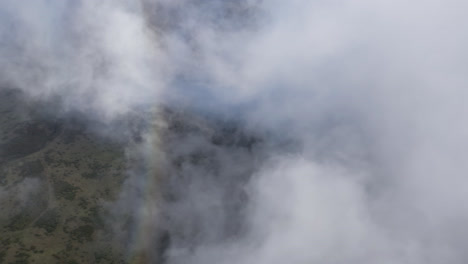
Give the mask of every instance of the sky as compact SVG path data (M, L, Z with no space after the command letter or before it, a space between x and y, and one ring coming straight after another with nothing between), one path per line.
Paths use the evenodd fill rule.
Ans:
M232 181L234 167L253 166L248 182L241 186L249 198L244 205L245 234L234 238L223 237L222 227L210 229L210 224L193 227L202 234L191 250L177 248L177 243L169 251L168 263L266 264L283 263L305 263L467 263L468 232L465 226L468 217L468 162L468 125L463 121L468 112L466 101L468 94L468 34L466 30L468 2L458 0L405 1L401 0L328 0L262 0L203 1L199 0L82 1L32 0L26 5L12 0L0 2L0 80L3 85L22 89L33 100L50 100L58 97L62 102L59 112L79 111L109 125L130 113L165 107L182 108L204 115L239 121L249 130L263 136L271 147L254 149L252 154L226 147L219 150L222 180L210 180L204 166L191 175L193 182L178 182L180 191L191 189L194 193L185 200L196 200L200 206L193 209L183 202L176 210L168 209L171 216L179 219L196 214L204 221L210 218L210 208L207 203L225 191L223 183ZM215 148L202 137L196 136L183 140L192 149ZM245 160L251 155L262 157L260 163L252 165ZM290 142L295 147L286 151L278 141ZM221 226L226 217L222 215L210 221ZM150 161L155 151L143 152ZM173 149L185 149L174 143Z

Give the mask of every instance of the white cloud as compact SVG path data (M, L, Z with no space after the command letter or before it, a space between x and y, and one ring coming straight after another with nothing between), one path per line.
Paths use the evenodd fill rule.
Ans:
M172 103L165 98L178 98L216 114L228 112L256 128L294 141L299 147L295 157L279 157L279 165L265 164L250 186L253 193L252 233L246 238L226 247L201 245L189 263L431 263L465 263L467 259L464 222L468 216L465 209L468 200L466 185L468 128L463 119L467 112L467 35L465 31L467 4L459 0L403 1L342 1L268 0L260 2L249 1L246 5L256 11L227 22L241 24L240 19L251 20L251 24L229 29L219 22L225 6L215 1L210 5L194 2L145 1L145 11L130 1L78 2L34 1L32 6L24 6L8 0L0 5L8 15L1 27L3 78L30 92L35 96L57 94L64 97L67 107L85 111L96 110L107 120L136 107L150 105L155 102ZM179 14L169 29L151 27L152 4L166 5ZM248 253L239 260L229 255L239 251Z

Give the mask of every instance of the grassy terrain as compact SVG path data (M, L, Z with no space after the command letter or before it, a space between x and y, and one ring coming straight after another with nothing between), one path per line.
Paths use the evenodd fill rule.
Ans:
M210 215L188 214L182 218L169 209L163 216L172 221L164 226L157 221L161 210L170 206L179 206L190 213L194 204L203 208L203 201L191 196L194 192L186 188L201 188L198 192L204 192L203 184L206 180L216 188L216 192L207 194L222 205L209 209L215 214L221 215L229 211L229 220L217 231L223 239L233 237L242 232L244 212L243 204L247 197L244 186L261 156L251 150L263 145L260 139L230 124L167 109L161 114L164 121L155 128L146 128L135 118L121 121L123 129L118 130L119 124L112 126L113 130L106 130L106 139L90 131L79 118L72 115L59 119L50 114L52 106L43 107L37 103L24 102L19 93L0 89L0 263L94 264L109 263L162 263L170 246L194 248L200 236L198 230L210 221ZM164 149L164 157L157 152L147 155L148 145L140 133L144 129L151 134L157 130L162 142L151 142L151 151ZM134 143L118 143L108 138L113 137ZM164 172L171 176L162 178ZM50 113L37 110L43 108Z
M111 142L106 142L80 128L73 128L57 121L52 121L36 115L29 109L35 106L18 107L21 103L19 95L14 92L0 90L0 248L0 263L63 263L67 264L78 263L125 263L122 248L115 240L112 230L104 224L103 216L107 213L105 203L116 199L125 178L125 161L122 147Z

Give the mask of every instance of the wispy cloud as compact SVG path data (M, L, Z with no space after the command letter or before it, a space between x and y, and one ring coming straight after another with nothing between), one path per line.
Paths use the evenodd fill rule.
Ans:
M249 198L245 204L247 233L234 240L224 241L222 236L204 236L186 253L178 255L175 243L169 263L466 263L466 214L468 129L463 119L467 112L467 36L466 32L468 4L459 0L403 1L307 1L303 0L181 1L32 1L27 5L7 0L0 4L1 82L26 90L32 97L62 97L64 107L100 117L105 122L137 109L166 105L191 109L238 120L270 142L281 140L294 143L294 147L285 152L281 147L255 148L251 152L262 157L262 162L255 163L250 180L244 186ZM219 163L229 162L214 173L202 165L181 171L192 177L192 183L180 182L181 191L195 191L172 213L181 219L199 214L201 220L210 218L209 200L223 195L223 183L206 175L237 176L231 171L250 163L243 158L253 154L223 146L216 146L201 135L183 139L185 146L173 142L172 148L216 151ZM218 229L199 223L191 231L210 234ZM189 211L190 200L202 199Z

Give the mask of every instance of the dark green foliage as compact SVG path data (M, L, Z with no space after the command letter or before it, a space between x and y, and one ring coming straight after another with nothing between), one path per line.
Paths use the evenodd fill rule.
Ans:
M21 167L20 171L20 175L23 177L40 177L44 170L44 166L42 164L39 160L35 160L33 161L25 162Z
M110 200L119 191L127 168L125 161L124 149L120 143L97 136L93 131L87 132L87 120L81 121L79 116L77 123L83 122L83 127L70 122L68 117L59 119L53 114L42 114L42 109L38 109L28 100L27 105L6 95L0 90L0 186L6 193L0 213L4 212L0 229L0 263L11 264L39 263L64 264L93 263L105 264L110 263L125 263L122 253L124 245L116 244L117 249L113 250L114 242L111 235L112 227L105 222L108 218L106 210L98 205L105 199ZM16 196L16 191L25 191ZM97 251L105 253L92 255Z
M20 124L14 132L16 136L0 146L0 153L2 157L5 161L14 159L25 156L40 150L44 147L46 143L54 137L58 128L55 124L43 122L39 122L35 123L26 123Z
M12 264L29 264L29 263L28 259L19 259L13 262L10 263Z
M28 226L31 222L33 220L31 216L28 213L22 212L12 218L8 226L7 227L9 230L14 231L22 230Z
M100 178L105 170L110 168L110 165L108 164L103 164L96 161L93 161L89 166L91 170L92 171L84 173L81 175L85 178L91 179L95 179Z
M59 222L59 215L56 209L50 210L45 213L39 218L35 224L36 227L45 229L48 233L51 233L56 229Z
M96 228L100 229L104 228L104 221L101 216L101 210L100 208L95 206L96 207L93 207L89 210L88 217L86 217Z
M82 209L86 209L88 206L88 201L82 197L81 197L79 201L78 206Z
M53 157L52 158L53 151L51 150L49 150L45 152L44 155L44 160L46 163L47 164L51 164L55 161Z
M97 264L98 263L112 263L112 252L111 252L107 250L101 250L96 252L95 251L94 256Z
M95 179L99 178L100 174L95 170L93 170L90 172L82 173L81 176L88 179Z
M70 235L72 239L77 241L81 243L86 240L87 241L92 241L92 236L94 232L94 227L90 225L83 225L71 231Z
M54 167L59 167L63 166L78 169L80 164L80 160L78 159L66 160L68 159L63 159L63 154L65 153L58 151L48 150L44 155L44 160L47 165L51 165Z
M22 252L17 252L15 255L16 260L15 260L14 264L25 264L29 263L28 258L29 260L30 256L28 253Z
M82 132L78 130L68 129L67 129L63 135L64 135L63 140L64 143L68 145L73 143L81 136Z
M7 239L3 239L1 242L1 245L4 247L8 247L9 244L10 246L11 241L8 237Z
M0 186L5 186L7 183L7 174L6 170L2 167L0 165Z
M53 181L54 185L54 189L55 195L58 199L62 198L68 200L74 200L76 193L76 192L80 189L65 181L59 180Z

